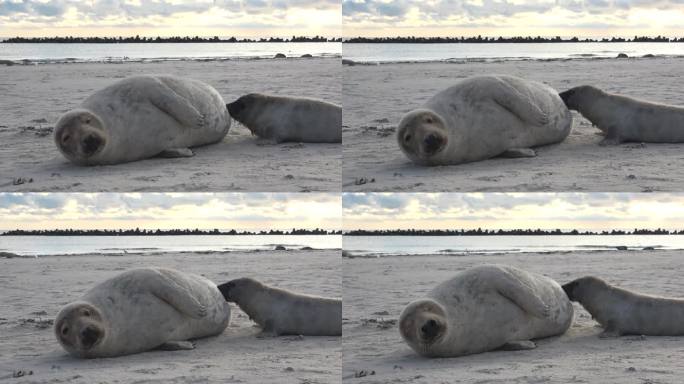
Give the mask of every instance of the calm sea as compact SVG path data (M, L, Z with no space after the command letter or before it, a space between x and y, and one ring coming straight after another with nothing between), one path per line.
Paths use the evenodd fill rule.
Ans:
M445 61L480 60L566 59L593 58L614 58L620 53L624 53L631 57L639 57L649 54L660 56L684 56L684 43L525 43L521 44L513 43L479 43L431 44L343 44L342 53L343 58L359 62L376 62L380 63L397 62L422 62Z
M329 43L156 43L96 44L21 44L0 44L0 59L7 60L29 60L33 62L58 62L73 61L77 62L92 61L96 62L105 61L145 61L168 60L210 60L244 58L242 59L273 58L276 53L282 53L290 57L299 57L305 54L309 54L315 57L339 57L341 53L341 43Z
M456 255L506 253L553 252L616 250L618 246L625 246L629 249L640 250L646 247L652 247L656 249L684 249L684 236L678 235L655 235L639 236L631 235L619 236L614 236L343 236L343 249L355 256L382 256L439 254Z
M342 244L342 235L304 235L290 236L286 235L220 236L198 236L188 235L186 236L4 236L0 237L0 250L26 256L65 255L99 253L106 254L180 252L235 251L272 250L277 245L283 245L287 248L295 248L310 247L316 249L340 249Z

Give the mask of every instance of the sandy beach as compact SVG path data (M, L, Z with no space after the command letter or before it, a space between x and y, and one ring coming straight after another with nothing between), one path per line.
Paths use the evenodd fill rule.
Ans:
M0 304L0 380L15 383L261 383L336 383L340 381L341 357L341 341L339 337L293 337L257 338L260 329L234 304L229 327L220 336L196 340L196 350L171 352L155 351L115 358L84 360L72 358L57 343L52 330L52 320L62 306L80 297L83 292L99 282L129 268L154 265L164 266L202 275L216 282L223 282L243 276L251 276L272 285L301 292L332 297L341 297L341 272L339 251L293 251L280 251L220 253L177 253L111 256L93 255L0 259L0 289L2 293Z
M59 153L53 141L52 128L61 114L76 107L93 92L127 76L141 74L174 74L204 81L218 90L227 103L242 95L253 92L312 97L340 104L340 58L315 58L311 59L205 61L174 61L124 64L92 63L0 66L0 188L4 191L240 191L338 191L340 185L341 149L339 144L318 144L284 143L276 145L264 145L244 127L234 121L228 134L221 143L195 148L195 157L176 159L152 159L111 166L82 167L71 164Z
M437 92L468 76L484 74L509 74L546 83L560 91L579 85L590 84L611 92L662 103L682 105L681 99L684 74L684 58L630 58L558 61L507 61L495 62L395 64L345 66L343 70L343 140L344 144L343 187L344 191L392 191L399 192L422 191L452 191L456 192L487 191L632 191L643 192L680 190L684 172L681 167L683 144L628 143L613 147L600 147L600 131L575 111L572 132L561 144L538 148L536 158L510 159L497 158L474 163L451 166L425 167L413 165L398 148L395 136L397 124L405 113L420 106Z
M663 383L680 383L684 372L680 359L684 349L684 337L652 337L626 336L614 339L599 339L600 327L579 304L574 303L575 317L572 327L564 335L536 341L538 346L535 350L510 352L498 351L451 359L429 359L417 356L401 339L396 323L403 307L411 301L421 297L437 284L453 276L457 271L483 263L508 264L551 277L562 284L582 276L591 274L599 276L618 286L645 293L674 297L683 297L684 283L681 279L682 260L680 251L601 251L544 254L540 253L453 257L437 255L431 256L344 259L343 381L354 383Z

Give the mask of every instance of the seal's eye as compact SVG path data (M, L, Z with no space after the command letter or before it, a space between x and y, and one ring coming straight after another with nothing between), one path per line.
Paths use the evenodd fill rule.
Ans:
M64 337L65 336L68 334L69 328L65 326L65 327L62 328L61 333Z
M411 140L412 136L409 134L407 134L404 139L407 143Z
M83 316L89 317L90 315L91 317L91 314L89 310L84 310L83 312Z
M430 117L426 117L425 122L429 124L432 124L433 123L433 119Z
M86 118L85 121L86 124L88 124L92 121L91 120L90 118Z

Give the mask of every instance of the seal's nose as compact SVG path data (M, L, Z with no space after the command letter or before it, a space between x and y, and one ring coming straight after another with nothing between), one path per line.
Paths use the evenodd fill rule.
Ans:
M237 116L245 109L245 103L240 99L226 105L230 115L235 118Z
M430 134L425 137L423 141L425 152L430 154L436 152L441 146L443 142L441 137L438 136L434 134Z
M425 340L430 340L434 339L437 335L439 331L439 327L436 321L432 319L428 320L428 322L427 320L421 328L421 331L422 335Z
M84 348L88 348L92 347L99 339L101 335L100 331L94 327L89 325L82 329L80 333L81 342Z
M98 136L92 135L88 135L83 139L82 144L82 149L85 155L91 155L95 153L101 147L102 141Z
M569 102L569 99L573 96L575 92L574 89L572 89L559 93L559 95L562 100L566 105L567 106Z
M226 301L230 302L232 301L230 297L230 289L234 287L236 285L232 282L228 282L223 284L217 286L217 287L223 296Z

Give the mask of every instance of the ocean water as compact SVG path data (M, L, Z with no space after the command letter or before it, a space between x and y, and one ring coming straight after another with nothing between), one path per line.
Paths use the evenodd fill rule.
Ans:
M359 62L374 62L379 63L402 62L422 62L480 60L490 61L497 60L525 60L614 58L620 53L624 53L631 57L641 57L647 54L652 54L658 56L684 56L684 43L455 43L433 44L395 44L391 43L363 44L348 44L344 43L342 49L343 58Z
M544 252L561 252L617 250L617 246L625 246L632 250L640 250L647 246L656 249L684 249L684 235L658 235L568 236L564 236L343 236L343 249L355 256L375 256L418 255L438 254L453 255L515 253Z
M275 54L282 53L290 57L299 57L305 54L309 54L315 57L339 57L341 53L341 43L310 43L137 43L115 44L61 44L47 43L43 44L23 43L0 43L0 59L17 61L24 60L41 63L58 62L144 61L171 60L201 60L273 58Z
M186 236L0 236L0 252L4 251L27 256L68 255L99 253L110 255L130 253L191 252L272 250L277 245L283 245L287 248L295 248L310 247L316 249L340 249L342 244L342 235L253 235L249 236L231 235L188 235Z

